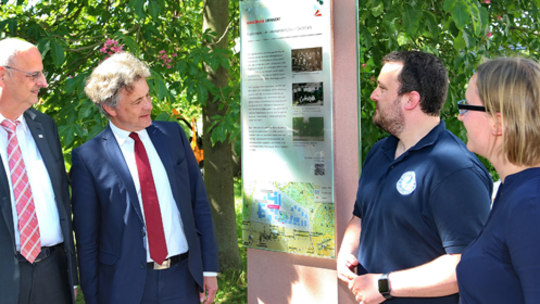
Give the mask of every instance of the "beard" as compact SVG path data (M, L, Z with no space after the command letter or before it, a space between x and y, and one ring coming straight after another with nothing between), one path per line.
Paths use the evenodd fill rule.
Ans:
M377 103L376 107L376 111L372 119L373 123L378 127L382 129L392 135L397 137L403 131L404 127L404 117L400 107L399 106L400 101L399 98L394 101L392 105L387 105L386 108L379 107Z

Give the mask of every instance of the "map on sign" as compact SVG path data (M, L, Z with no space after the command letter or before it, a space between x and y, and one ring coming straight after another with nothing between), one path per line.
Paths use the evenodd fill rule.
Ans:
M244 198L243 242L246 247L273 250L320 257L334 257L334 205L325 200L331 196L331 189L322 189L318 186L308 183L291 182L286 184L275 183L267 189L260 188L253 193L247 194Z

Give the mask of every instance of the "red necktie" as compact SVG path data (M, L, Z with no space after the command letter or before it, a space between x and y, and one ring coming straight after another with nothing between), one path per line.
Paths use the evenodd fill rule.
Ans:
M17 125L11 121L6 119L0 124L8 132L8 146L7 150L13 191L15 200L18 219L18 227L20 235L20 249L21 255L25 257L30 263L33 263L41 250L40 234L39 230L37 217L31 189L26 172L25 165L15 132ZM16 121L17 124L20 122Z
M167 256L167 248L163 228L160 208L156 190L148 157L144 146L137 133L132 132L129 136L135 140L135 154L136 162L140 184L141 195L142 199L148 237L150 256L155 262L161 265Z

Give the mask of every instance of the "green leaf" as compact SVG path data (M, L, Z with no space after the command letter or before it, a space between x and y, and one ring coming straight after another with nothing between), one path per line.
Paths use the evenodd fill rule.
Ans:
M37 46L43 58L45 58L48 53L50 50L50 40L47 38L45 38L38 41Z
M56 40L52 40L51 43L51 54L53 61L53 62L56 67L60 67L64 62L65 58L65 52L63 46Z
M208 99L208 92L207 88L202 85L199 85L198 88L198 100L201 101L207 101Z
M371 14L375 17L377 17L384 13L384 4L381 0L380 2L379 0L378 5L377 5L371 9Z
M164 78L158 73L152 69L151 73L151 77L148 81L152 94L156 97L157 101L162 101L167 93L167 89Z
M406 31L409 35L409 36L414 37L418 36L421 33L417 33L419 25L420 20L424 20L424 18L422 18L422 11L419 10L409 5L407 5L404 12L403 17L403 24L405 25Z
M83 118L83 119L91 117L91 113L92 114L94 109L94 105L90 103L85 103L81 108L79 112L79 118Z
M487 20L488 19L483 16L482 15L482 11L485 11L487 15L487 11L483 10L481 6L477 3L474 3L469 6L471 19L470 22L473 26L473 28L475 35L480 35L485 32L484 31L485 27L487 24Z
M423 17L424 15L424 30L427 36L434 38L434 39L438 41L441 30L441 26L440 26L436 16L431 12L424 12Z
M162 10L162 1L149 1L148 8L148 10L153 19L157 19L159 16Z
M16 19L13 19L9 20L8 24L8 28L10 33L15 33L16 31L17 25L17 21Z
M59 133L60 134L62 135L62 140L63 144L69 146L73 143L74 139L74 135L75 133L72 126L67 125L63 125L58 127Z
M443 7L444 11L449 12L451 12L453 9L456 3L456 0L445 0Z
M475 46L477 40L471 35L470 36L469 31L465 30L464 32L463 30L462 36L466 44L466 46L467 48L471 48Z
M461 33L456 37L454 39L454 49L458 51L463 50L466 46L466 42L463 36L463 33Z
M490 24L489 19L489 14L488 10L484 7L481 7L479 10L479 29L477 33L477 34L481 34L487 32L488 29Z
M143 0L132 0L128 3L128 7L130 7L135 14L138 19L144 19L146 15L145 14L144 9L144 5L145 1Z
M126 50L128 50L132 52L134 52L138 50L138 45L134 38L130 36L122 36L122 41L125 45L126 46Z
M455 4L455 5L452 10L452 17L456 25L459 29L463 29L466 25L470 23L471 18L471 14L470 9L464 2L460 1Z
M73 93L76 87L77 83L76 78L71 78L66 80L66 85L65 83L64 89L66 93Z
M167 112L161 111L154 119L154 120L161 121L171 121L171 115Z

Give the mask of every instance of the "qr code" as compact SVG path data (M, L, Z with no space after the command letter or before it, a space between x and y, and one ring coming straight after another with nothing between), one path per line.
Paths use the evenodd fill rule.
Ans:
M325 174L325 164L315 164L314 173L314 175L319 176L324 176Z

